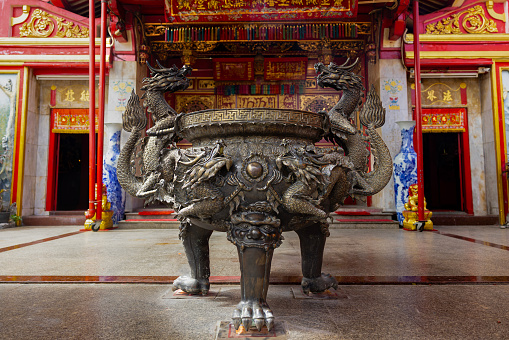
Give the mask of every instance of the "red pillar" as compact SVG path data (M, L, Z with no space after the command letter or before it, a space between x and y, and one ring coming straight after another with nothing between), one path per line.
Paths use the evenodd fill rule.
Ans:
M416 144L415 142L417 157L417 170L418 192L418 217L419 221L424 221L424 187L423 164L422 118L421 113L422 109L421 104L421 85L420 52L420 39L419 35L420 29L419 4L419 0L414 0L413 14L414 20L413 28L414 34L414 69L416 93L415 99L416 135Z
M102 216L102 189L103 151L104 129L104 119L105 97L105 66L106 44L106 21L107 17L106 8L107 4L105 0L101 0L101 30L100 34L101 40L100 57L99 97L98 131L97 160L97 173L96 177L97 187L97 196L96 219L97 223L100 223Z
M94 0L89 0L89 208L86 214L87 219L93 217L95 210L95 197L94 193L95 179L95 34L95 11Z

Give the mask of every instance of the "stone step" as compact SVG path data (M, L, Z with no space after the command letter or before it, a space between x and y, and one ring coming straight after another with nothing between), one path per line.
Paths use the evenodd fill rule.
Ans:
M28 226L50 226L73 225L82 226L83 228L86 219L83 213L79 215L39 215L23 216L22 224Z
M181 223L176 220L166 220L162 219L158 220L147 220L139 219L141 220L121 221L119 222L118 227L120 229L178 229Z
M340 219L334 218L333 222L329 226L329 228L334 229L399 229L399 222L389 219L344 219Z
M335 212L329 215L335 219L357 220L363 221L364 220L392 220L393 214L391 213L387 213L365 214L347 214Z
M176 214L175 214L174 210L170 209L164 209L166 210L158 209L154 209L150 210L145 210L134 212L125 213L126 217L126 221L141 220L156 220L163 219L161 220L171 219L175 219Z
M500 223L498 215L486 215L476 216L464 214L444 213L439 212L438 214L434 212L431 218L434 225L496 225Z
M399 225L397 221L386 219L375 220L336 219L330 224L330 228L337 229L398 229ZM145 220L141 219L139 220L120 221L118 225L119 229L178 229L180 224L177 219L163 219Z
M392 220L393 214L387 212L383 212L382 209L370 207L341 207L330 215L335 219L346 220L358 220L359 223L365 220Z

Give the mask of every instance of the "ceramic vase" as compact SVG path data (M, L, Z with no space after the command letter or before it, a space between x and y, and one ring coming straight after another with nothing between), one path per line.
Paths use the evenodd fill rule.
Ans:
M106 124L106 135L109 140L108 143L108 149L103 161L103 182L107 187L107 196L108 200L111 204L111 209L113 212L112 220L115 225L123 218L125 210L125 194L120 185L117 178L117 163L120 151L120 146L121 124Z
M410 185L417 183L417 155L413 147L413 140L415 121L398 121L397 123L401 130L402 143L400 152L394 157L394 185L396 210L399 223L402 225L404 218L402 213L405 209L404 206L408 199L408 192Z

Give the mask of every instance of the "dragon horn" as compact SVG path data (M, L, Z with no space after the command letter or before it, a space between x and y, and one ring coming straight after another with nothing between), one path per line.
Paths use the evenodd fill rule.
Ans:
M165 68L164 66L160 64L159 60L156 59L156 62L158 66L162 69L166 69Z
M151 72L152 73L157 73L158 71L158 70L154 68L150 65L148 61L146 61L147 66Z
M158 60L156 60L157 65L161 68L159 69L157 69L151 66L148 61L146 62L148 67L152 74L153 73L159 73L171 71L171 69L170 68L166 68L160 64Z
M336 67L341 68L342 68L349 63L350 59L350 57L348 57L345 63Z
M356 66L359 61L359 60L358 56L355 61L350 65L346 66L349 63L350 59L349 57L346 62L344 64L334 67L337 69L348 70L348 71L352 69L352 68Z

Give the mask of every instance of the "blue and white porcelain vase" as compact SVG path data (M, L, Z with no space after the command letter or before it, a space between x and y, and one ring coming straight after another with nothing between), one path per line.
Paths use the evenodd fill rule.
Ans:
M103 182L107 187L107 196L108 200L111 204L111 208L113 212L112 220L115 225L122 219L125 211L125 194L120 185L117 178L117 163L120 151L120 146L121 124L106 124L106 134L109 138L108 149L103 161Z
M394 185L396 210L399 223L402 225L404 218L402 213L405 209L404 206L408 199L408 190L410 185L417 183L417 155L413 147L413 140L415 121L398 121L397 123L401 130L402 142L400 152L394 157Z

